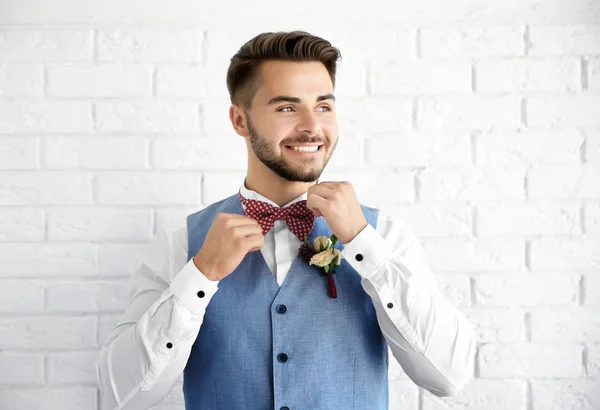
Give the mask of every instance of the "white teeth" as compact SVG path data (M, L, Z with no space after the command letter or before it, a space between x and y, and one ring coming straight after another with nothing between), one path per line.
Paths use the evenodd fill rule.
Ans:
M303 147L295 146L290 148L296 151L309 152L315 152L317 151L319 147L317 146Z

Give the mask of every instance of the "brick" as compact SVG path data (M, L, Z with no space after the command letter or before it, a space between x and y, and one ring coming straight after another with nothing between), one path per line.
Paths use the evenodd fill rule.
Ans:
M0 205L80 205L92 203L91 176L83 174L73 174L46 171L42 173L10 172L0 173Z
M600 26L596 25L576 24L570 25L532 25L529 30L529 40L530 44L529 55L567 55L600 54L600 44L597 39L600 38Z
M435 274L435 276L439 289L444 295L454 306L461 307L471 306L471 292L469 278L467 275L453 273L451 274Z
M600 267L600 254L597 249L600 249L600 235L587 235L579 237L543 237L531 241L531 269L536 270L542 270L547 269L551 270L562 269L592 269Z
M89 387L81 387L60 388L51 388L45 387L42 389L6 390L0 390L0 402L7 405L8 409L20 409L53 410L57 409L68 410L76 410L80 409L93 410L97 410L97 389Z
M0 215L0 241L42 241L45 235L44 218L42 211L34 209L15 209L5 208Z
M229 109L231 105L230 100L220 99L210 100L210 103L204 103L200 105L201 121L203 129L203 136L209 137L213 139L221 136L232 137L237 137L229 118Z
M355 97L366 96L367 92L368 73L366 64L357 64L345 63L342 61L337 67L335 82L335 93L336 97Z
M130 275L138 266L140 261L140 257L145 244L126 244L128 243L118 244L102 243L98 245L98 274L104 276L122 276Z
M545 201L524 201L522 202L505 202L498 204L481 204L476 207L477 232L479 236L495 236L555 234L575 234L580 232L579 223L579 206L575 204Z
M523 56L525 51L524 34L524 26L506 26L504 27L434 27L421 29L420 44L422 58L472 58L506 56Z
M527 402L527 387L525 381L517 380L495 381L497 380L482 380L476 379L471 381L461 390L460 394L453 397L448 397L440 398L426 392L423 395L423 410L486 410L525 409Z
M585 284L586 284L584 292L585 294L583 298L586 306L600 306L600 275L594 274L589 275L585 276Z
M406 134L364 139L366 164L371 167L396 167L400 165L406 167L448 166L453 165L459 166L470 162L471 148L470 135L465 132L420 132Z
M334 169L347 169L355 168L362 165L364 161L363 146L364 139L362 137L353 135L349 133L338 139L338 142L334 153L331 155L327 164L327 168Z
M347 181L352 184L356 194L359 199L373 201L398 202L414 202L414 188L413 175L411 171L402 169L392 171L384 169L376 169L367 172L337 171L332 170L323 172L319 182L330 181ZM394 190L382 190L380 186L395 186ZM379 181L375 185L373 181Z
M87 241L102 242L147 241L152 237L153 215L152 210L136 209L91 209L73 208L71 209L52 209L47 212L48 239L52 241Z
M151 161L153 168L162 169L185 169L208 170L246 170L247 164L247 150L245 140L241 137L236 135L232 137L221 137L216 142L214 138L201 138L195 137L191 138L159 137L153 140Z
M0 280L0 313L41 313L44 309L44 298L45 288L44 284L36 281L20 280Z
M44 355L40 353L15 353L4 351L0 351L0 385L30 385L35 384L39 385L44 384Z
M96 250L94 245L86 244L16 243L0 244L0 272L3 277L48 276L78 276L93 275L97 272Z
M512 239L481 239L459 238L448 238L423 241L423 245L426 251L427 258L433 270L439 272L459 272L463 273L474 272L521 271L525 270L525 245L522 240Z
M403 220L410 227L417 237L443 238L449 236L471 236L472 228L471 210L469 204L453 203L436 204L432 203L402 204L387 203L385 202L379 203L373 202L373 206L378 207L381 214L385 213L389 213L393 214L395 218Z
M523 310L512 308L507 309L499 308L471 308L461 310L466 316L475 329L478 342L483 343L516 342L526 342L525 315Z
M600 343L589 343L587 350L587 375L592 378L600 378Z
M186 222L187 216L200 210L204 209L203 205L198 207L183 207L160 209L156 211L156 230L157 232L163 229L167 231L171 231L177 229L187 229Z
M518 167L490 166L463 166L459 167L428 167L418 174L418 179L420 186L419 198L426 201L491 200L509 200L524 199L525 170Z
M575 379L577 380L540 380L532 381L531 387L532 399L531 399L534 404L534 410L563 410L567 409L588 410L594 410L600 408L600 393L597 380Z
M203 98L208 96L209 84L211 78L216 78L216 76L212 76L207 73L205 69L198 65L166 65L157 67L156 82L157 97L199 98ZM226 71L221 72L223 78L225 75ZM221 83L225 84L225 79Z
M367 136L376 133L407 131L412 128L412 102L409 98L393 97L377 98L345 99L336 103L336 108L338 116L339 128L340 135L345 135L351 132L355 135Z
M490 132L481 133L476 136L476 144L477 151L476 156L478 164L513 165L529 166L543 164L577 164L581 162L581 153L586 137L581 131L572 129L566 130L552 130L515 132L494 130Z
M586 67L587 89L596 91L600 90L600 57L592 58L586 61Z
M531 168L527 177L528 183L528 197L531 199L569 199L582 198L597 199L600 195L600 166L597 164L585 164L581 165L545 166L539 166Z
M98 356L98 351L92 351L90 352L77 352L49 353L47 361L48 365L46 373L48 382L54 384L97 384L95 368L95 363Z
M44 95L43 80L43 66L36 64L7 63L5 64L0 64L0 98L16 98L41 97Z
M0 318L0 344L6 349L78 349L93 348L96 344L96 318L88 316L84 317L47 317L40 317Z
M141 97L152 95L152 67L140 65L104 63L81 65L60 65L47 67L47 83L46 92L48 96L55 97Z
M476 91L481 92L546 92L577 91L581 89L581 64L579 59L571 59L551 59L529 60L515 59L495 61L483 61L475 64Z
M42 62L65 61L91 61L93 57L92 44L92 31L82 30L0 30L0 61L13 62Z
M169 173L165 174L155 173L107 173L98 176L97 184L98 192L98 203L105 205L195 205L200 203L200 176L193 174L179 174Z
M13 134L24 133L64 133L93 132L92 110L89 102L78 101L18 100L16 101L0 101L0 133L9 133Z
M364 62L393 61L405 61L414 58L415 54L415 39L416 35L413 30L403 29L391 29L375 27L371 28L362 28L359 26L355 26L350 29L324 29L320 28L315 34L327 40L334 46L340 50L342 57L342 64L354 65Z
M207 65L213 66L217 66L225 68L229 65L230 60L237 51L248 41L259 33L255 30L250 28L245 28L243 26L230 30L207 30L205 40L205 58Z
M478 353L480 376L484 378L575 378L582 376L582 346L575 344L565 344L520 343L518 344L489 344L481 346Z
M437 62L392 63L384 62L371 64L369 79L371 94L376 95L411 95L434 94L454 92L471 92L471 66L469 62L463 61L454 61L448 62L442 61Z
M94 137L76 136L70 137L57 136L44 138L44 155L43 159L45 168L54 169L143 169L147 168L148 142L146 138L138 137Z
M209 171L202 174L202 205L207 206L215 202L219 201L237 193L241 186L246 176L246 171L237 171L213 172Z
M533 341L564 342L596 342L600 341L600 312L595 310L576 308L569 309L538 309L531 314L531 338Z
M125 310L128 296L128 284L127 280L113 280L109 281L81 281L73 282L55 281L49 282L46 297L46 311L51 312L71 312L84 313L107 312L121 312Z
M97 131L103 133L136 132L159 133L194 133L200 131L198 105L193 102L149 101L142 101L130 102L121 101L117 102L96 102Z
M39 169L40 165L38 160L39 154L39 140L35 138L15 137L0 137L0 145L2 146L2 150L0 150L0 169L5 170L30 169Z
M458 97L454 96L426 97L419 99L417 106L417 127L421 129L489 129L497 127L518 127L520 123L520 106L519 99L514 96L479 96L465 95Z
M201 57L200 51L203 38L202 31L197 29L180 30L162 29L139 29L137 30L100 30L97 35L98 51L98 57L100 61L124 61L147 62L163 62L167 63L176 62L199 62Z
M579 287L579 276L566 273L530 273L481 275L476 278L474 284L475 301L477 305L486 306L514 307L519 306L529 307L546 306L574 306L578 303Z
M584 132L586 138L586 142L585 153L586 162L591 163L600 163L600 130L588 129Z
M579 94L577 95L551 96L530 97L526 101L526 122L529 127L595 127L600 126L600 95L586 94Z

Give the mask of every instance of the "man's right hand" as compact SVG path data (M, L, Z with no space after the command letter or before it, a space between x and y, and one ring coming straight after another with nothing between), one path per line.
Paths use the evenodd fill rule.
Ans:
M264 238L261 227L257 221L245 215L220 213L216 216L206 237L203 245L193 259L195 265L209 280L216 281L223 279L233 272L239 265L246 254L264 248Z

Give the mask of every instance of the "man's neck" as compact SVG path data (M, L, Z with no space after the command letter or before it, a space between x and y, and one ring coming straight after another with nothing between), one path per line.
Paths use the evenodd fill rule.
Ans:
M252 175L248 174L245 179L244 183L246 188L256 192L272 201L281 207L298 197L307 191L310 186L315 185L317 181L307 183L287 181L277 176L274 178L253 178Z

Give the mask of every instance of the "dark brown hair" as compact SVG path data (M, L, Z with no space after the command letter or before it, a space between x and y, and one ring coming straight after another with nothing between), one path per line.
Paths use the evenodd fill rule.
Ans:
M244 44L232 58L227 73L227 86L232 104L238 104L247 109L251 107L251 102L257 90L259 83L259 72L261 63L269 60L290 61L319 61L324 64L330 76L333 85L335 86L335 78L337 61L341 59L341 52L326 40L303 31L293 31L291 32L267 32L259 34Z

